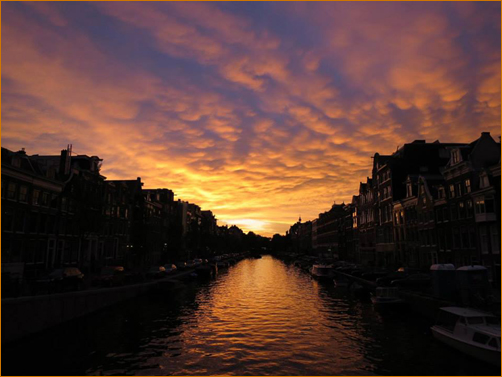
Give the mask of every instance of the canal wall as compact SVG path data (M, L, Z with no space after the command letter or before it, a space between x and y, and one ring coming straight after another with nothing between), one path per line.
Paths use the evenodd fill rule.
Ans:
M146 293L150 291L168 291L172 289L179 283L176 279L185 277L193 271L186 271L175 276L155 281L119 287L107 288L28 297L1 299L2 332L2 344L18 340L25 337L71 320L88 315L101 309Z

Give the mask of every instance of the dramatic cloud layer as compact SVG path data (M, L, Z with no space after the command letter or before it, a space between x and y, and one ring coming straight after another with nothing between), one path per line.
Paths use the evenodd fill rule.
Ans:
M2 146L16 150L24 146L29 153L57 153L70 142L78 154L98 155L104 159L103 174L110 179L142 177L147 188L168 187L180 197L212 210L221 221L266 235L285 231L301 214L303 219L312 219L334 203L349 200L370 171L372 153L392 153L398 145L418 139L449 141L472 141L484 130L497 137L500 132L500 3L208 3L146 3L142 2L50 3L2 3Z

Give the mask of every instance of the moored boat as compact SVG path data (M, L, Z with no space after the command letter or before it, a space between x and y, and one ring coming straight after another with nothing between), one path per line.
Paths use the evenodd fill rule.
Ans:
M371 298L372 303L376 306L382 307L386 307L402 305L406 303L403 299L399 297L399 293L398 288L392 287L377 287L375 293Z
M204 265L197 267L195 271L200 278L210 278L216 276L218 271L218 266L215 264L206 264L208 265Z
M439 312L437 322L435 326L431 327L432 334L438 340L464 353L480 360L491 364L500 367L501 363L501 341L500 320L496 320L496 316L473 309L457 307L442 307Z
M326 280L327 281L332 281L334 277L334 273L333 266L331 265L318 264L314 264L310 270L311 275L317 279L321 280L322 281Z

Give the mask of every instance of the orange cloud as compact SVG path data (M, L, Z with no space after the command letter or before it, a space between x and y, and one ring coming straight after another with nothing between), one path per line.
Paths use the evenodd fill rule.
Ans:
M93 17L85 20L71 3L63 7L56 3L3 4L2 143L10 149L25 147L29 153L57 153L65 145L72 142L77 153L95 154L104 159L103 174L110 179L142 177L147 187L169 187L183 199L213 210L220 221L267 235L286 230L301 214L303 219L313 219L334 202L348 201L370 171L372 153L392 153L398 145L420 138L445 141L469 141L485 130L498 136L500 127L500 40L499 5L386 3L268 4L268 19L234 11L215 3L104 3L81 4Z

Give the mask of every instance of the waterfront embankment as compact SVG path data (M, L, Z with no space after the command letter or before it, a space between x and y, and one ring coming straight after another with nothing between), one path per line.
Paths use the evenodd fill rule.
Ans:
M6 325L2 327L2 344L18 340L30 335L95 312L104 308L141 295L153 290L169 290L176 286L180 279L188 277L194 270L187 270L166 278L137 284L115 287L44 295L2 299L1 303L2 315L2 323Z

